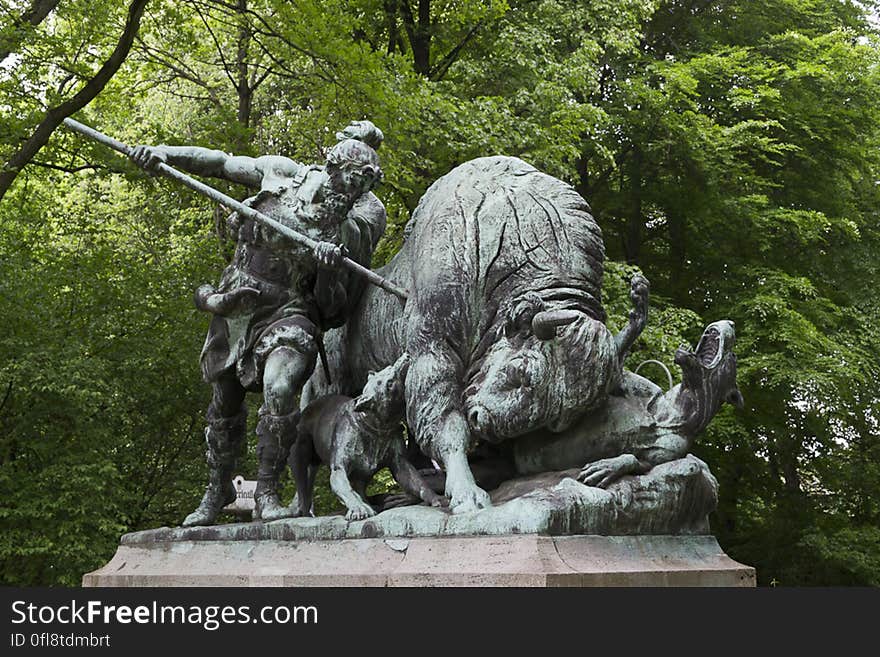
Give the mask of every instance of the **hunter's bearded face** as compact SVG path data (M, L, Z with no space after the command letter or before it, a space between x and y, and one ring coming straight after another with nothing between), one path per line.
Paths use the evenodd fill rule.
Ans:
M337 194L348 198L353 201L374 187L379 177L378 171L372 165L360 165L352 163L347 163L340 166L333 167L328 169L331 189Z
M325 189L318 207L318 214L324 220L336 223L341 222L347 215L353 204L353 200L346 194L338 192L333 186L331 177L331 185Z

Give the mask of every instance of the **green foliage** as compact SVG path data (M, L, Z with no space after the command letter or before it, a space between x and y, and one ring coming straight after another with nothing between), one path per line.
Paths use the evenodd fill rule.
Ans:
M193 286L209 274L204 264L217 257L210 239L193 231L186 214L149 208L144 199L154 191L132 186L120 176L68 175L54 172L35 181L29 172L17 195L5 202L1 243L3 289L0 312L15 319L0 336L0 374L5 396L0 417L4 538L0 553L4 576L12 583L76 583L84 567L98 565L121 529L157 522L174 522L193 499L200 477L200 411L207 398L193 364L205 323L187 303ZM17 565L22 553L28 556L26 569Z
M80 119L128 143L196 144L243 154L277 153L316 162L348 120L369 117L387 134L380 154L387 181L377 192L389 210L389 229L373 260L382 265L399 249L405 224L427 185L464 160L494 153L516 155L571 183L590 201L607 241L606 303L612 328L627 321L629 275L638 268L652 281L651 316L626 366L657 358L671 367L675 347L696 341L706 323L726 316L737 323L740 382L747 409L722 411L695 448L720 480L721 500L711 526L730 555L757 567L761 584L880 584L880 404L875 387L880 375L878 264L880 38L860 4L846 0L721 0L528 0L433 0L430 31L410 34L400 0L246 0L243 12L228 2L151 0L128 61ZM214 227L224 214L180 187L144 176L113 153L59 130L0 203L0 315L8 319L0 336L0 564L5 584L72 584L111 555L120 532L178 522L198 502L204 477L202 415L210 394L198 375L197 358L207 321L190 306L193 288L217 279L231 248ZM0 41L16 52L0 68L0 157L5 161L51 106L80 86L105 59L125 17L126 3L66 0L37 27L15 24L19 3L2 3ZM321 473L316 503L319 513L340 510ZM665 374L646 365L642 372L665 387ZM393 484L386 471L373 486L382 493ZM246 475L255 471L252 455L241 466ZM229 184L224 191L243 198L246 192Z
M869 100L877 92L877 37L850 3L779 2L667 3L646 26L639 55L616 63L606 79L609 151L617 151L611 167L595 143L586 147L579 187L597 208L610 255L638 264L670 307L690 310L707 321L725 316L737 321L740 385L748 405L744 412L718 416L698 448L720 478L722 499L713 527L732 555L758 566L759 581L787 584L876 582L870 540L853 538L850 555L830 564L835 525L855 516L839 507L839 500L876 496L877 461L861 458L863 478L834 465L849 460L865 444L876 444L877 316L877 293L863 284L876 272L877 220L877 106ZM870 509L856 520L860 528L876 526L879 517Z

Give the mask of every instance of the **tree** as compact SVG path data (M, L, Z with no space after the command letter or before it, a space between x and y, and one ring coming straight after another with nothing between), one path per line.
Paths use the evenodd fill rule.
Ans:
M877 584L880 466L878 296L869 283L878 276L878 95L880 41L861 4L847 1L537 0L484 3L401 0L152 0L126 58L83 111L84 120L129 143L197 144L245 154L281 153L303 162L318 161L348 120L369 117L386 132L380 155L387 182L377 191L389 210L389 228L374 260L378 266L398 250L404 225L428 184L469 158L496 153L514 154L571 183L590 201L607 242L606 301L611 328L620 328L628 313L627 279L634 268L642 269L653 283L650 322L628 363L631 369L650 357L669 363L677 345L695 340L707 322L729 316L737 324L740 382L748 408L719 414L696 448L720 480L721 501L710 525L731 557L756 566L761 584ZM109 559L121 532L179 522L197 501L203 481L202 413L209 393L198 377L196 359L207 321L188 305L192 289L219 276L230 250L215 233L224 211L169 182L145 177L115 155L57 130L11 183L0 206L0 313L15 320L0 338L0 561L9 584L77 584L82 573ZM106 25L125 21L117 3L66 1L34 25L22 10L11 12L3 43L17 54L0 74L0 154L6 162L30 139L50 108L63 106L107 62L123 28L106 37ZM324 482L318 504L331 509L335 501ZM248 192L229 184L223 190L242 199Z
M708 319L727 316L738 322L741 383L749 407L734 420L716 422L703 449L722 478L718 531L733 556L758 565L761 580L803 584L824 581L809 572L828 555L819 548L825 528L845 521L831 498L859 496L876 485L876 469L858 460L873 473L858 482L832 476L826 464L874 450L877 429L854 418L874 417L877 397L873 390L880 366L870 327L877 314L877 298L862 286L876 270L876 201L878 113L872 99L878 84L877 41L859 8L849 2L797 3L782 1L763 3L666 2L646 26L638 53L610 64L604 79L605 108L611 120L600 141L586 141L580 164L580 187L599 210L611 255L642 266L660 294ZM863 517L856 531L872 537L877 515ZM853 569L860 558L856 548L847 555ZM863 581L880 582L861 565ZM791 555L808 548L807 557L794 563ZM838 555L836 572L845 570ZM609 166L606 151L616 152Z
M133 0L129 8L123 31L115 47L101 67L72 97L48 109L44 118L36 127L31 135L8 160L0 174L0 202L23 167L30 162L40 149L45 146L54 131L67 117L80 110L99 94L119 68L127 55L137 32L143 12L148 0Z
M19 15L13 15L9 25L2 32L0 39L0 61L5 60L25 37L30 28L37 27L55 8L61 0L33 0L29 6Z

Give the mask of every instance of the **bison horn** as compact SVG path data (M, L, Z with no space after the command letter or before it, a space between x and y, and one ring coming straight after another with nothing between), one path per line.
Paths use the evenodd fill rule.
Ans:
M553 339L556 334L556 328L562 326L570 324L585 315L583 313L573 310L553 310L551 311L543 311L535 315L532 321L532 328L535 336L544 341Z

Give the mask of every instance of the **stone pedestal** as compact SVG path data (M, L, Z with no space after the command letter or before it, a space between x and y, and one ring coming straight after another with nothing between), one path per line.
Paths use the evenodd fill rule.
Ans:
M333 540L175 540L153 533L154 540L125 540L112 560L105 567L84 576L83 586L274 586L293 587L316 586L344 587L453 586L521 586L526 587L587 586L755 586L755 570L729 559L712 536L670 536L526 535L450 537L364 538Z
M492 506L474 512L458 514L426 506L409 506L390 509L364 520L350 522L340 515L184 528L161 528L124 535L115 557L100 570L84 575L83 586L707 586L755 586L755 570L732 561L708 532L707 514L715 505L716 482L702 462L691 456L656 467L647 475L624 478L605 490L586 486L575 480L576 470L545 473L508 481L492 493Z

